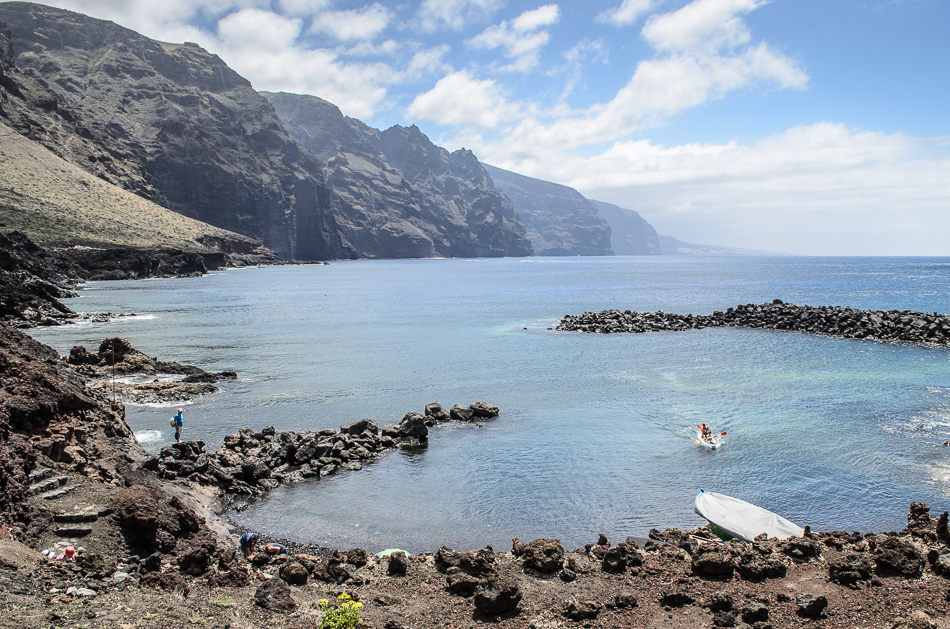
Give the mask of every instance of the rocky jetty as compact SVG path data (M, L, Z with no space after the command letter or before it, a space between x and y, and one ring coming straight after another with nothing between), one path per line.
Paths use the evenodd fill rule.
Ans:
M204 441L186 441L163 448L159 455L150 457L143 466L166 480L186 479L199 484L214 487L230 494L258 496L282 484L322 478L344 471L358 471L366 464L381 457L396 447L419 447L427 444L429 427L451 420L469 422L497 417L500 411L495 405L479 401L467 406L457 404L447 411L440 403L426 404L425 413L408 412L396 426L381 430L374 420L366 418L341 427L339 432L331 428L317 431L278 431L273 427L267 427L259 432L246 428L225 437L223 446L213 453L206 453Z
M556 329L560 331L575 331L593 333L635 333L688 330L715 327L752 328L793 331L848 338L945 346L950 346L950 315L902 310L863 310L839 306L812 306L787 304L777 299L770 303L741 305L707 315L678 314L658 312L640 312L615 309L564 316Z

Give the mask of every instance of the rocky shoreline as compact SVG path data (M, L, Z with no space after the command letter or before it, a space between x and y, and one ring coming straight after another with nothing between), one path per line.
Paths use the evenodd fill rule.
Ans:
M950 537L946 513L934 518L926 505L912 504L905 531L887 533L807 532L799 539L716 543L705 528L652 530L649 540L609 541L603 536L582 548L565 550L557 539L513 540L511 549L438 549L417 555L378 556L365 549L321 549L296 546L290 555L255 554L247 563L235 553L236 537L221 517L224 495L256 496L280 484L357 469L396 447L426 447L428 430L445 421L478 421L499 415L493 404L426 406L425 413L409 412L397 426L381 430L371 418L323 431L244 430L228 436L220 449L208 454L200 441L177 444L152 457L139 446L124 419L124 408L88 386L100 368L110 370L113 347L133 366L167 370L168 364L138 354L115 338L103 343L97 353L77 350L68 362L15 328L0 325L0 607L5 623L27 629L55 626L116 627L315 627L324 615L322 601L344 594L362 603L363 629L473 628L550 629L568 627L900 627L905 629L950 627ZM75 562L53 559L68 544L80 549Z
M564 315L555 330L606 334L615 333L636 333L691 330L715 327L731 327L794 331L837 337L950 347L950 315L894 310L863 310L838 306L812 306L788 304L777 298L770 303L740 305L706 315L681 314L610 309L597 312L586 312L580 315Z
M452 420L466 422L496 418L499 414L498 406L479 401L468 406L457 404L448 411L439 403L426 404L425 413L408 412L396 426L381 430L374 420L367 418L342 426L338 432L332 428L315 431L277 431L272 427L266 427L259 432L246 428L225 437L223 445L213 453L206 453L204 441L185 441L162 448L159 455L148 458L142 468L155 472L165 480L182 479L233 495L260 496L282 484L327 477L343 471L359 471L366 464L380 458L397 447L423 447L427 444L429 427Z
M79 318L77 314L58 300L76 296L75 288L84 281L134 279L164 277L191 277L203 275L212 270L231 267L284 264L272 251L241 242L207 239L208 245L218 247L218 251L195 252L167 249L146 249L126 246L94 247L79 246L60 248L41 247L19 232L0 232L0 321L22 328L60 325Z

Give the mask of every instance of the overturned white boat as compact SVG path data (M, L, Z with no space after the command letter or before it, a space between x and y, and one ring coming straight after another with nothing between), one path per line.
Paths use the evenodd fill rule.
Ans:
M803 528L784 518L767 510L736 498L722 494L701 490L695 500L695 512L729 536L751 542L757 536L764 533L769 537L784 539L804 536Z

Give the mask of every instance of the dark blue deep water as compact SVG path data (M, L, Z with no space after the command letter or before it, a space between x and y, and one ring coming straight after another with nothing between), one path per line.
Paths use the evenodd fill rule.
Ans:
M85 324L33 332L64 354L76 343L94 348L107 336L123 336L148 354L216 370L236 369L241 379L186 408L186 436L219 447L225 435L244 427L304 430L333 427L369 416L385 427L437 400L446 406L483 400L498 404L503 415L481 426L450 424L432 431L426 451L392 453L361 471L279 489L233 517L242 525L276 535L343 548L434 550L444 543L462 550L490 544L506 549L512 538L557 537L569 548L592 542L601 531L613 540L667 526L692 527L703 522L691 509L699 488L735 495L816 529L881 531L903 529L910 501L922 501L943 512L950 504L950 402L950 354L948 350L766 331L717 329L676 333L602 336L549 331L561 315L611 308L705 314L739 304L781 300L802 304L950 312L950 258L620 257L451 260L368 261L227 271L200 278L94 283L68 304L80 312L136 313L108 324ZM146 447L153 451L170 442L167 408L128 406L128 420ZM696 424L704 421L728 433L724 447L712 452L693 445Z

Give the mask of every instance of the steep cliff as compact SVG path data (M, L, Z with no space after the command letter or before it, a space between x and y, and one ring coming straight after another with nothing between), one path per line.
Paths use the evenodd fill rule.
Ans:
M495 190L481 165L470 151L462 150L451 153L435 145L415 126L407 128L396 126L384 131L378 131L353 118L345 117L336 106L317 97L283 93L264 93L274 106L288 131L324 163L331 204L345 241L366 257L491 257L531 255L532 250L521 223L507 198Z
M623 208L609 203L594 200L590 201L596 206L601 216L607 221L611 228L611 246L618 255L659 255L663 253L659 237L654 228L635 211Z
M358 257L358 252L343 242L331 210L321 167L310 151L303 150L285 131L269 102L217 57L192 44L175 45L156 42L113 23L32 3L0 3L0 18L8 35L0 35L0 117L19 133L46 146L56 154L95 175L179 213L262 241L286 260Z
M589 256L613 255L609 225L598 214L595 206L574 189L561 185L528 177L485 164L496 188L508 196L523 222L536 254L550 256L580 255Z

